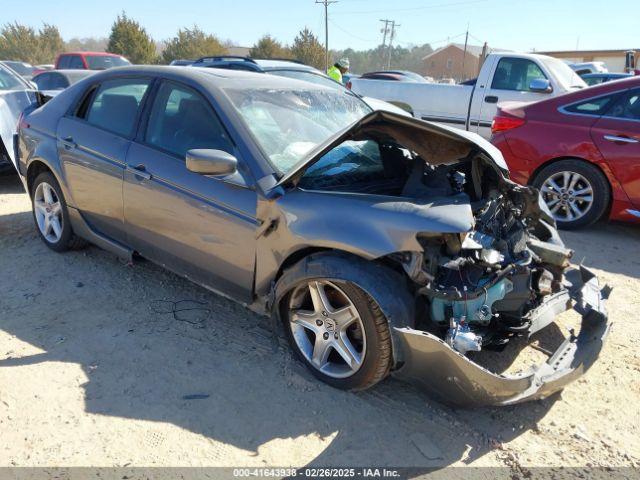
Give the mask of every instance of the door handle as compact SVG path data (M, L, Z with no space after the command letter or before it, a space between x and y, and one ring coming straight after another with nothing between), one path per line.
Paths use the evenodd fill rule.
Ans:
M67 150L71 150L76 149L77 145L74 141L74 139L70 136L68 136L61 139L62 144L63 144L65 149Z
M604 139L612 142L629 143L639 143L639 140L632 138L624 136L608 135L604 135Z
M497 96L486 96L484 99L485 102L494 104L498 102L498 100L499 100Z
M152 175L148 172L146 171L146 167L142 164L140 164L136 166L128 166L126 167L128 171L132 172L136 177L142 178L147 180L151 179Z

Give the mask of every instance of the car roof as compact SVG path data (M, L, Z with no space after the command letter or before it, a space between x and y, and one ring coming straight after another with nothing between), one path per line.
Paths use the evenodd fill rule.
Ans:
M265 70L285 69L289 70L310 71L314 72L318 72L319 70L311 66L301 63L294 61L275 59L253 59L259 66Z
M633 76L632 74L626 73L603 72L598 72L600 73L593 73L585 74L581 77L584 78L591 78L612 77L620 77L620 78Z
M59 55L80 55L85 56L89 55L94 56L108 56L121 57L122 55L106 52L102 52L82 51L74 51L70 52L64 52Z
M37 77L44 74L53 74L57 73L69 78L84 78L88 76L95 75L99 70L72 69L71 69L51 69L40 72L35 76Z
M131 66L115 67L95 73L97 82L104 78L121 75L153 75L164 76L168 78L186 78L211 88L217 89L236 88L257 89L303 87L307 90L334 90L331 88L294 79L272 75L264 75L263 73L240 70L221 69L206 67L194 67L186 68L178 66L168 66L138 65Z

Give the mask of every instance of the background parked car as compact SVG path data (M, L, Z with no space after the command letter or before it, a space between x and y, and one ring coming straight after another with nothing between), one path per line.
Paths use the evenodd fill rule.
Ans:
M55 68L63 70L68 69L104 70L112 67L125 66L132 64L126 58L119 55L106 52L69 52L58 55L55 64Z
M234 56L217 56L213 57L204 57L194 62L191 66L196 67L220 68L234 70L240 70L265 73L309 82L342 90L347 88L319 70L294 60L263 59L253 59L248 57ZM407 111L393 104L368 97L361 97L373 110L384 110L400 114L408 115Z
M6 60L2 60L1 63L10 68L21 76L27 80L30 80L34 74L35 67L27 62L16 61Z
M608 82L609 81L622 79L627 78L633 76L632 74L624 73L589 73L581 76L582 79L590 86Z
M607 83L534 104L503 105L494 120L492 141L502 152L510 168L512 179L523 184L531 184L539 188L559 226L565 228L575 228L590 225L608 213L610 219L640 222L640 76Z
M53 70L40 73L33 77L32 82L36 84L39 90L48 95L53 96L73 84L95 73L95 70Z
M604 62L582 62L580 63L570 63L569 67L573 70L579 75L582 76L586 74L595 73L607 73L608 70Z
M450 85L397 81L371 80L363 77L352 80L352 90L358 94L379 99L399 105L405 105L415 117L425 120L443 123L479 134L488 139L491 135L491 124L499 102L512 101L536 101L585 87L585 82L561 60L544 55L504 52L489 54L482 66L476 84Z
M379 79L386 80L399 81L423 83L428 83L426 79L417 73L411 71L399 70L387 70L385 71L377 71L365 73L360 76L360 78L367 79Z
M33 85L13 70L0 62L0 172L3 173L11 171L15 171L14 137L19 117L23 110L33 104L36 100Z
M177 59L170 62L171 67L172 66L187 66L192 64L196 60L184 59Z

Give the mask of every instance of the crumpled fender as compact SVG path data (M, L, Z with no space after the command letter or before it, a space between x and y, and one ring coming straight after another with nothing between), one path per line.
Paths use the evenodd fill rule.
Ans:
M566 385L585 373L598 357L610 328L605 307L605 301L611 290L607 287L599 289L597 277L589 270L581 266L579 271L574 269L568 276L572 284L569 288L569 295L575 303L573 308L583 316L580 332L576 337L572 333L546 362L524 373L516 375L501 375L493 373L452 349L442 340L428 333L410 328L395 328L404 361L403 365L393 373L398 378L418 385L447 403L465 407L497 405L506 405L544 398L562 389Z

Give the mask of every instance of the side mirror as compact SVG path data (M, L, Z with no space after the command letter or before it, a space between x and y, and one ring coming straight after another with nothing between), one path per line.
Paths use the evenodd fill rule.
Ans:
M539 78L532 80L529 86L530 91L538 93L552 93L553 89L548 79Z
M191 149L186 154L186 166L189 171L204 175L229 175L236 172L237 164L237 159L232 155L222 150L208 149Z

